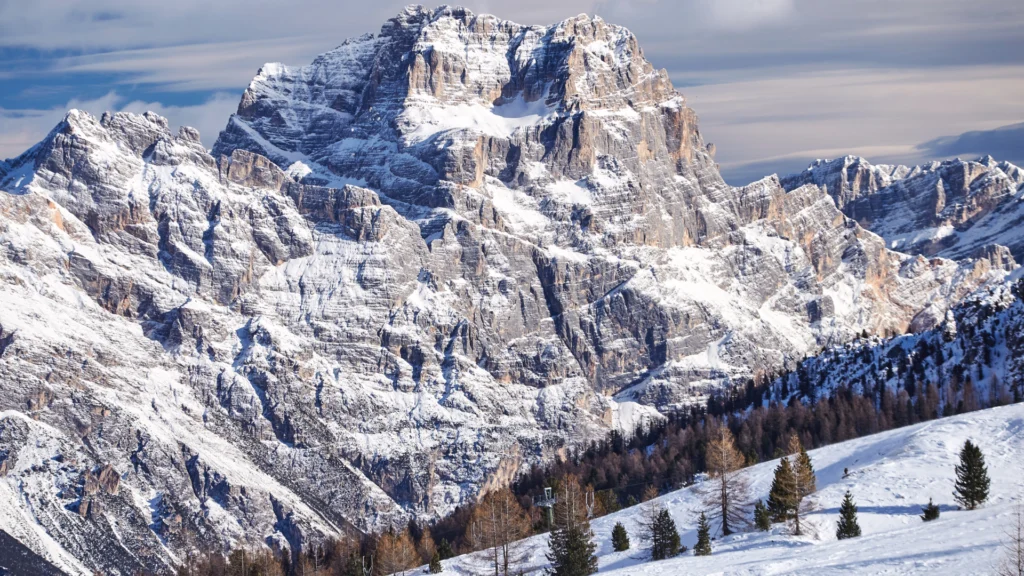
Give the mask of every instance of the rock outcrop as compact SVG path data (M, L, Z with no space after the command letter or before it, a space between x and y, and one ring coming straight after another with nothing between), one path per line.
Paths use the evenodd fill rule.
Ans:
M787 191L809 184L821 186L834 199L838 207L849 217L885 238L890 248L911 253L958 259L991 253L995 245L1005 246L1017 261L1024 259L1024 235L1020 232L1024 219L1024 171L1009 162L998 162L989 156L972 161L957 159L911 167L903 166L873 165L862 158L849 156L841 159L814 162L806 171L781 179Z
M250 542L297 550L319 536L441 516L517 470L575 445L698 401L719 387L788 366L826 346L867 331L886 335L936 326L951 305L980 286L1000 281L1014 265L998 253L959 262L898 254L839 210L816 185L786 190L775 176L738 189L724 184L691 110L626 29L580 15L550 27L528 27L455 8L409 8L372 35L350 40L303 68L267 64L253 81L210 154L190 128L173 133L158 115L113 114L97 119L75 110L41 143L7 165L0 190L0 452L8 464L0 495L18 511L9 523L44 553L42 529L74 558L61 565L122 574L144 569L165 573L183 550Z

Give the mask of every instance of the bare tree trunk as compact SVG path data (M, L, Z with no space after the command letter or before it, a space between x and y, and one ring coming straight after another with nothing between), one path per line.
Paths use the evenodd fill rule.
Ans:
M1024 505L1018 504L1014 512L1014 517L1011 525L1006 532L1007 540L1004 544L1004 557L997 569L997 576L1024 576Z

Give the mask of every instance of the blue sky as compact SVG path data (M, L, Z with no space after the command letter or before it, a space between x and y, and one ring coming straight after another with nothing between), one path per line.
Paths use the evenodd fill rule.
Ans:
M469 0L466 7L524 23L551 23L584 11L627 26L638 36L649 60L668 71L699 116L705 139L716 143L724 175L735 184L769 173L795 171L814 158L858 154L878 162L916 162L939 157L988 153L1001 158L1024 162L1024 83L1024 2L1015 0L523 0L515 3ZM237 104L239 96L260 65L271 60L301 65L353 35L377 31L384 20L399 11L406 2L333 0L274 1L270 0L180 0L157 3L117 0L0 0L0 157L13 157L40 139L71 106L97 113L107 110L156 111L176 123L196 126L209 147Z

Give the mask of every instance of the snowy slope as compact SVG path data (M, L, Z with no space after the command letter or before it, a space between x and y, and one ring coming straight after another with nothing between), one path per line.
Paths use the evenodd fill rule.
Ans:
M638 523L641 507L634 507L595 520L592 525L598 544L600 573L622 575L712 574L987 574L998 560L1003 530L1010 522L1012 509L1024 490L1024 403L932 421L810 451L816 469L818 492L811 497L817 509L806 518L807 534L800 537L788 536L778 524L771 533L749 532L714 541L712 557L696 558L690 552L671 560L652 562L640 543ZM974 512L958 511L952 496L954 469L960 447L967 438L979 444L986 458L992 483L990 502ZM671 511L685 545L692 548L696 540L696 518L702 507L694 486L667 494L656 501ZM836 541L835 530L839 504L846 489L851 491L858 506L863 537L845 541ZM756 465L746 470L753 498L766 498L777 460ZM485 558L469 554L445 562L445 574L482 574ZM535 573L546 565L547 535L530 539L530 568ZM611 528L620 521L628 528L633 549L619 554L611 550ZM926 524L919 519L920 509L931 497L943 510L939 520ZM849 468L849 477L843 478L844 468Z

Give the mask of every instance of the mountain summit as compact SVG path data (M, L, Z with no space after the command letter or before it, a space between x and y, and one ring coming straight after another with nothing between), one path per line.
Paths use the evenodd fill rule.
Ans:
M379 33L350 40L304 67L264 65L209 154L191 128L173 134L159 115L70 113L43 141L0 170L0 471L0 501L11 511L0 526L70 573L165 571L188 550L259 542L298 551L323 535L376 530L414 518L433 519L514 477L518 470L605 434L701 401L721 387L773 372L865 331L882 334L934 327L963 295L1005 278L1013 259L989 257L953 261L900 254L838 210L832 198L813 184L786 190L774 176L738 189L726 185L683 97L646 61L635 37L625 29L582 15L548 27L528 27L460 9L414 7L387 22Z

